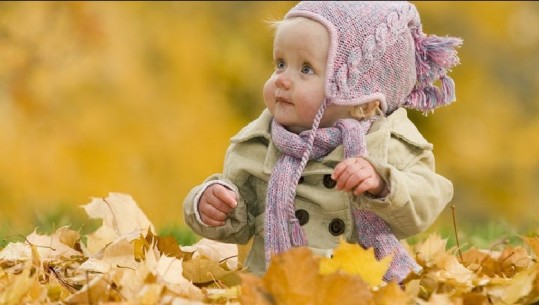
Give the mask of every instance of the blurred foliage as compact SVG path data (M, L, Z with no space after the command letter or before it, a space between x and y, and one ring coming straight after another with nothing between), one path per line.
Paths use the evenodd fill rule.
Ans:
M0 229L12 234L25 233L44 220L31 215L54 215L58 205L72 211L95 196L106 196L110 192L130 193L157 227L176 228L182 224L181 204L188 191L209 175L220 171L229 138L263 109L262 86L272 71L272 33L266 21L280 19L295 2L0 2L0 217ZM434 143L438 171L453 181L455 188L454 202L459 223L476 225L501 220L516 226L525 226L538 220L534 212L538 206L539 186L539 2L414 2L420 12L425 33L463 37L464 45L459 51L462 64L452 72L457 88L457 102L426 117L416 112L410 114L428 140ZM437 224L451 224L450 211L441 216Z

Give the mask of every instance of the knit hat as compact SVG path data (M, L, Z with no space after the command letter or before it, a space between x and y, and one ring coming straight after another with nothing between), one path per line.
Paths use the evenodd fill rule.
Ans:
M286 14L285 19L296 17L305 17L321 23L327 28L330 38L325 89L326 93L326 104L347 105L359 105L378 100L384 114L388 115L401 106L427 112L439 106L449 104L455 100L454 82L447 74L448 70L459 63L455 48L462 44L461 38L428 36L423 33L419 15L414 5L407 2L384 1L380 2L374 1L361 2L351 1L305 1L298 4ZM441 83L441 89L433 84L438 79Z

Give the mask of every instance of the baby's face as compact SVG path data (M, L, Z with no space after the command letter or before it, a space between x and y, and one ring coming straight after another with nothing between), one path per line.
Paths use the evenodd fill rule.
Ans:
M329 44L329 35L325 27L319 23L305 18L284 23L279 26L274 39L273 56L275 64L275 70L264 86L263 94L265 103L270 112L278 122L289 130L298 133L311 128L316 114L325 99L325 92L324 88ZM329 106L321 122L321 127L331 126L334 122L334 117L340 117L346 110L341 107L333 107Z

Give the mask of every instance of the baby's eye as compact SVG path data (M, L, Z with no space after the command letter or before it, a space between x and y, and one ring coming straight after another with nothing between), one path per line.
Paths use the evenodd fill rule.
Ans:
M314 73L314 72L311 66L307 64L304 64L301 69L301 72L305 74L310 74Z
M278 70L284 69L285 67L285 62L282 60L280 59L275 61L275 68Z

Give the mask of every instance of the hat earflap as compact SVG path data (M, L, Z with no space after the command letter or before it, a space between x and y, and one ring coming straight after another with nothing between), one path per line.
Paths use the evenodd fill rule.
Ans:
M453 37L441 37L434 35L425 35L420 28L413 30L413 34L415 45L415 51L417 82L412 91L406 99L404 106L406 107L424 111L426 113L440 106L449 104L455 100L455 86L454 82L447 74L448 71L459 63L456 48L462 44L462 39ZM441 88L434 84L435 80L440 80L441 84Z

